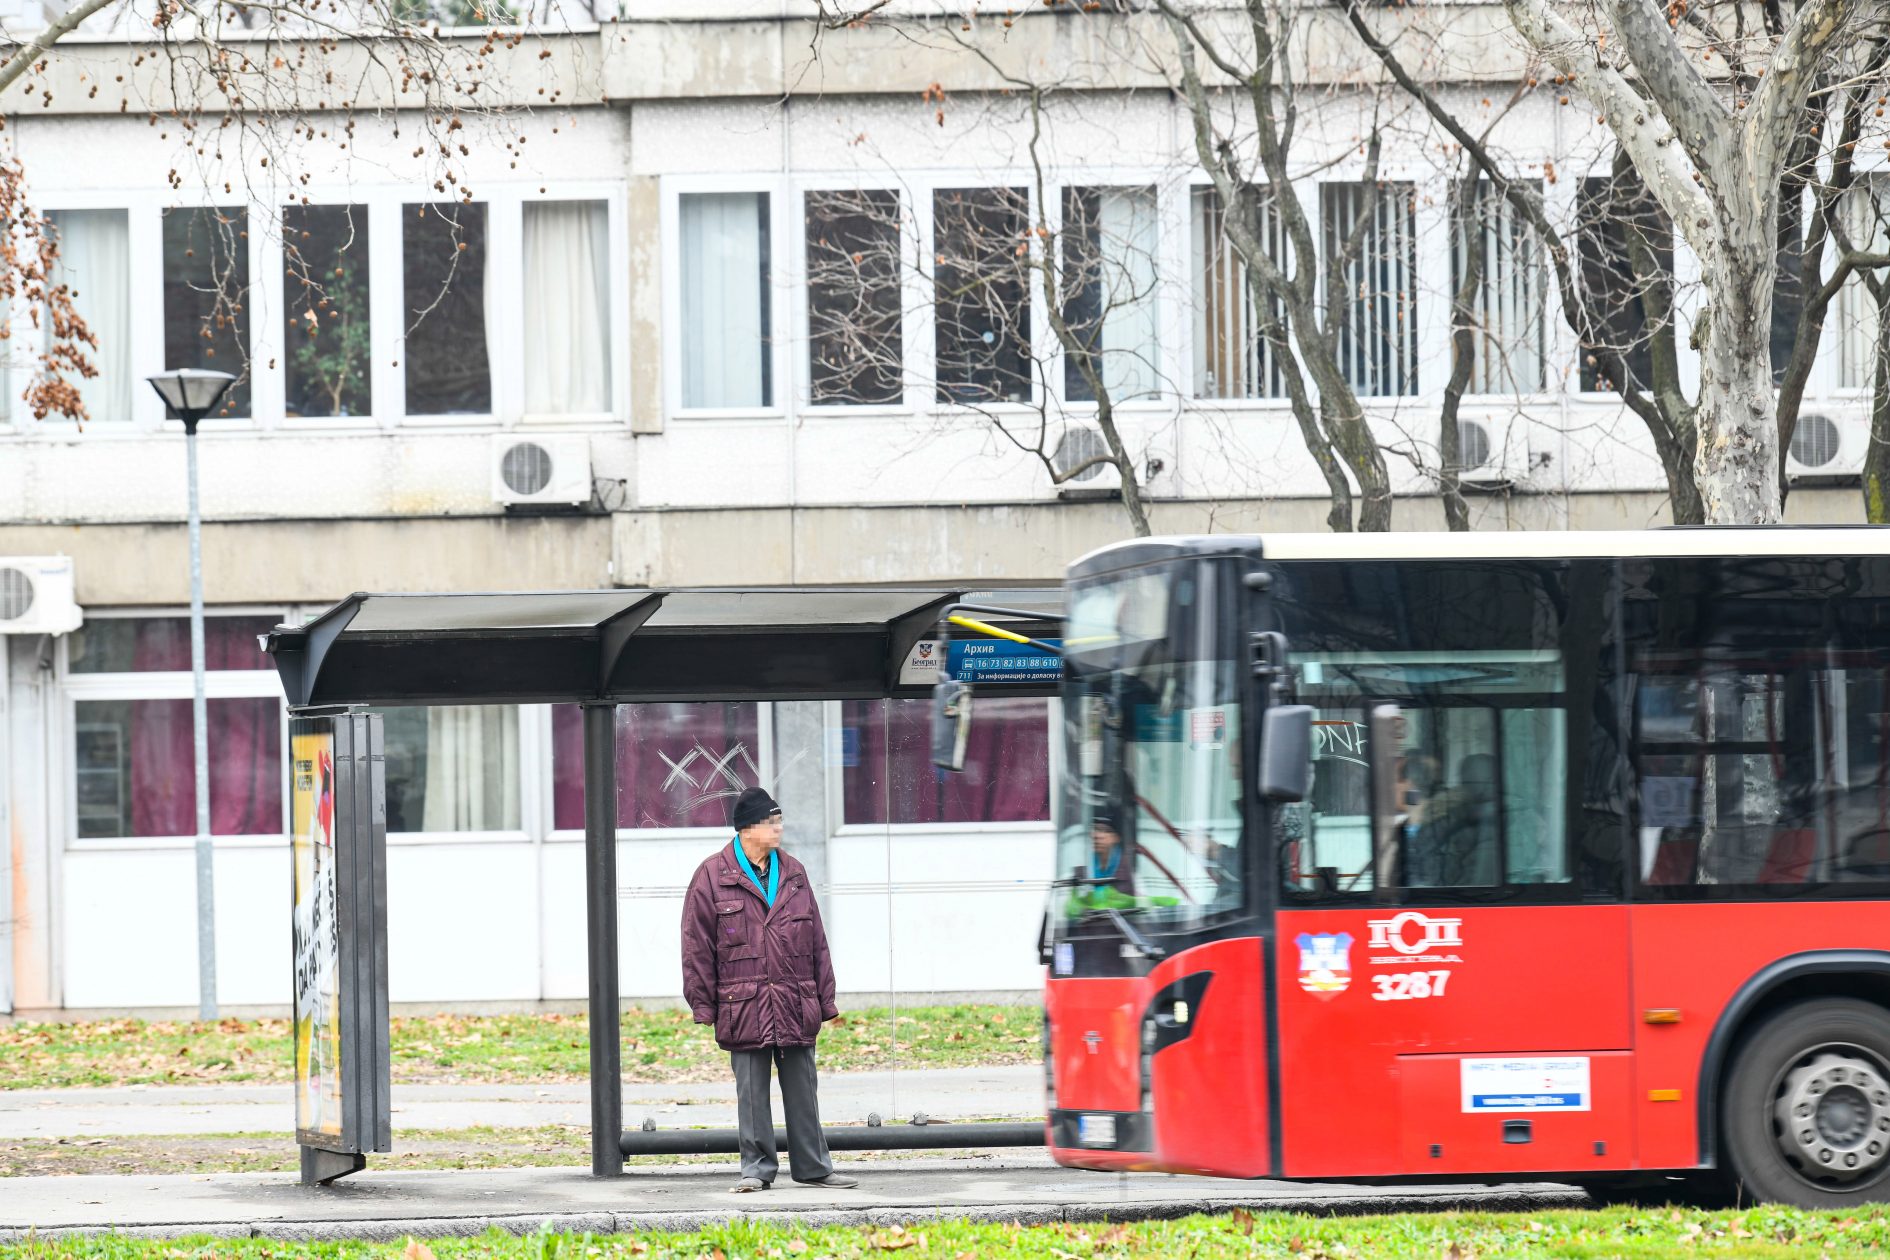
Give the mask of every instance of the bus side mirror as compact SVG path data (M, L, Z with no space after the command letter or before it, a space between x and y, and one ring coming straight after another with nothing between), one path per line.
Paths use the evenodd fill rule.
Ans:
M1372 706L1369 714L1367 735L1371 786L1374 891L1381 899L1389 895L1398 887L1401 821L1408 810L1400 789L1404 779L1400 772L1406 723L1401 708L1390 703Z
M947 676L940 679L933 688L931 719L932 762L938 768L951 771L963 770L971 717L972 691L969 683L960 682Z
M1304 801L1310 789L1312 770L1312 707L1305 705L1276 705L1265 709L1262 725L1258 793L1262 799L1284 803Z

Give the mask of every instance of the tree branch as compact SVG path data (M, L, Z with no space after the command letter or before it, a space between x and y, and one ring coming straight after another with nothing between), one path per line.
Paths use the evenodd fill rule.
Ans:
M1656 198L1701 258L1715 254L1719 243L1717 220L1712 203L1694 180L1694 171L1683 147L1675 145L1675 130L1664 115L1639 93L1620 72L1587 56L1590 42L1553 8L1549 0L1504 0L1517 31L1576 84L1577 88L1601 111L1622 149L1630 156ZM1663 39L1672 34L1662 25Z

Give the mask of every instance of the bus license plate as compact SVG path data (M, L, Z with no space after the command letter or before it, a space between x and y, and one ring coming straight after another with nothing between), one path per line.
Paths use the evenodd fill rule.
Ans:
M1116 1142L1116 1117L1112 1115L1081 1115L1079 1119L1079 1143L1086 1147L1113 1147Z

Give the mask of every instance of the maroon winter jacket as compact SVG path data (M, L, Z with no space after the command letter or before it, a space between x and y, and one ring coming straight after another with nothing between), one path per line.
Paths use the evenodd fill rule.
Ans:
M732 841L702 863L693 875L685 899L682 920L682 955L685 999L698 1023L714 1025L718 1045L727 1050L814 1044L822 1022L836 1017L835 981L821 917L802 863L777 849L772 860L781 864L774 907L740 868Z

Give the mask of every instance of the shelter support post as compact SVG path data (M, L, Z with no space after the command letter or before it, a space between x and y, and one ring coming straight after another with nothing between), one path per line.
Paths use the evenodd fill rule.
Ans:
M596 1177L618 1176L623 1167L621 1112L622 1108L616 848L617 805L614 704L596 704L583 707L586 876L592 1172Z

